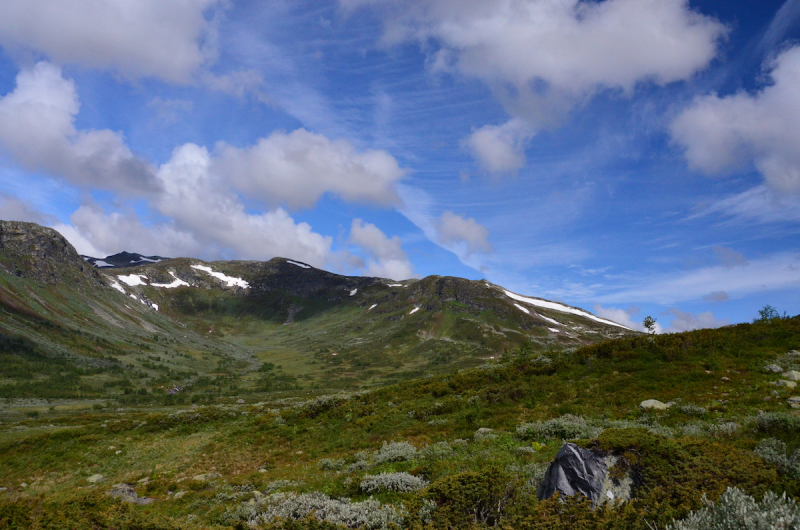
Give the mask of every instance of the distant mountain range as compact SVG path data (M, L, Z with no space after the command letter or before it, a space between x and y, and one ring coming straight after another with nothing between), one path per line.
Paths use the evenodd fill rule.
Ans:
M169 258L124 252L100 259L79 255L57 231L29 223L0 221L0 327L7 353L17 355L24 343L26 370L33 371L33 381L45 381L49 372L30 359L46 359L50 364L69 359L69 365L90 368L98 375L78 374L86 393L111 392L115 385L151 386L155 383L190 385L202 377L237 374L239 386L252 386L263 380L263 366L279 365L286 380L292 380L295 388L335 388L368 386L480 364L522 346L535 350L574 348L610 338L637 335L635 331L568 305L513 293L492 283L438 275L403 281L334 274L291 259L275 258L269 261L206 261L190 258Z

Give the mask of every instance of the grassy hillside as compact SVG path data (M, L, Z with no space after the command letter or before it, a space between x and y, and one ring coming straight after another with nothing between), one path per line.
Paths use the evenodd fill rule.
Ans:
M247 528L334 528L336 520L350 525L455 528L498 525L507 528L662 528L700 507L702 494L715 501L730 485L758 498L768 491L800 495L800 467L794 451L800 448L800 419L788 401L794 390L774 383L785 377L763 369L769 363L800 370L800 330L800 317L669 335L623 338L572 350L535 351L524 344L498 362L360 392L191 407L180 410L99 410L79 414L45 410L36 417L3 422L0 434L0 476L5 489L0 506L0 526L16 528ZM535 488L565 438L619 456L616 474L633 476L633 501L592 510L584 501L537 501ZM106 494L124 482L140 497L155 499L148 505L125 503ZM676 403L664 411L641 411L638 403L650 398ZM301 518L304 506L334 523Z

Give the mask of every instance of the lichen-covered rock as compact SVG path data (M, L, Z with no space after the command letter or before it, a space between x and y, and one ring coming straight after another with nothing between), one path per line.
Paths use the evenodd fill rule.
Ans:
M104 480L104 476L100 474L95 474L88 477L87 480L89 483L94 484L100 482Z
M658 400L653 399L649 399L644 401L640 403L640 408L645 409L661 410L665 410L669 408L673 403L664 403Z
M780 366L773 364L771 364L764 367L764 370L768 372L779 373L783 372L783 370Z
M791 370L784 373L783 372L783 377L791 381L800 381L800 371L792 370Z

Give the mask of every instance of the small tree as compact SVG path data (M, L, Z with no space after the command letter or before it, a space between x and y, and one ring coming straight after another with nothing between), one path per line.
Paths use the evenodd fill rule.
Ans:
M780 315L776 309L771 305L767 304L762 309L758 310L759 317L753 320L754 323L762 322L766 323L772 321L773 319L780 318Z
M647 316L644 320L643 322L643 326L647 329L648 333L653 334L655 334L656 330L656 323L657 319L652 318L651 316Z

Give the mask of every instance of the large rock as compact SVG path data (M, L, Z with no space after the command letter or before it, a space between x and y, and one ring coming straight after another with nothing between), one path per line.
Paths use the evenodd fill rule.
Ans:
M537 492L538 498L542 500L550 498L557 492L562 496L572 496L576 494L581 494L592 500L595 505L599 504L608 500L629 500L632 480L627 476L620 480L611 479L608 471L618 460L613 456L607 456L568 442L559 451L554 462L551 463Z
M792 370L791 370L784 373L782 376L791 381L800 381L800 371Z
M94 484L100 482L104 480L104 476L100 474L95 474L90 476L86 479L89 483Z

